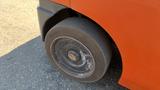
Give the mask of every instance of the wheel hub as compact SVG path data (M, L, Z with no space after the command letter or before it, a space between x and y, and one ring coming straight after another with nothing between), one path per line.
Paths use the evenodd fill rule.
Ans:
M78 60L79 54L76 52L72 50L68 51L68 57L71 61L75 61L76 62Z

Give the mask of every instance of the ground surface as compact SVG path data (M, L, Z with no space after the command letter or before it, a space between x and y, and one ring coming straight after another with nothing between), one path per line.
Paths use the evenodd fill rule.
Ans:
M68 79L62 75L53 67L48 63L48 59L43 48L43 44L39 35L38 21L37 19L36 8L38 4L38 0L0 0L0 90L106 90L106 89L110 90L114 90L125 89L113 82L112 78L109 80L104 84L86 84L77 82L73 80Z

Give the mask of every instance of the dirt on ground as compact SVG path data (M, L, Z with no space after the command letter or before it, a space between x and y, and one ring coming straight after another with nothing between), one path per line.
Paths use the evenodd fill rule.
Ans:
M39 29L38 22L37 13L36 9L38 5L38 0L0 0L0 56L2 56L8 53L15 48L20 45L39 35Z

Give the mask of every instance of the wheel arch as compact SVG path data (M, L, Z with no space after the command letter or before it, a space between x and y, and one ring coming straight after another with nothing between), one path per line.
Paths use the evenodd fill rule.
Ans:
M116 80L117 82L120 78L122 73L123 68L121 56L118 48L116 44L112 38L107 31L103 29L102 26L101 26L96 22L90 18L84 15L69 8L64 8L60 10L55 14L48 19L45 23L42 29L42 38L44 42L45 38L45 37L48 31L58 23L63 20L70 17L79 17L84 18L92 22L104 30L101 30L101 32L102 32L109 38L111 43L112 43L113 48L115 52L113 53L116 53L116 56L112 58L115 59L115 58L119 60L111 60L111 63L109 68L117 66L116 67L117 70L118 68L119 75L117 76L119 77L113 77L117 79ZM114 72L112 71L108 70L110 71L108 72ZM119 70L120 68L121 70L120 72ZM111 66L114 65L116 66Z

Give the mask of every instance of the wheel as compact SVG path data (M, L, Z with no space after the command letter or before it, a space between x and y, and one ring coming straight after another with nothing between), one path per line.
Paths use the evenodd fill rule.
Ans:
M65 75L71 78L81 82L95 82L99 80L103 77L106 72L110 62L112 55L112 51L110 43L108 39L101 31L101 28L96 25L88 20L82 18L75 17L71 18L68 18L62 21L53 27L47 34L45 40L45 46L47 53L50 58L51 63L61 72Z

